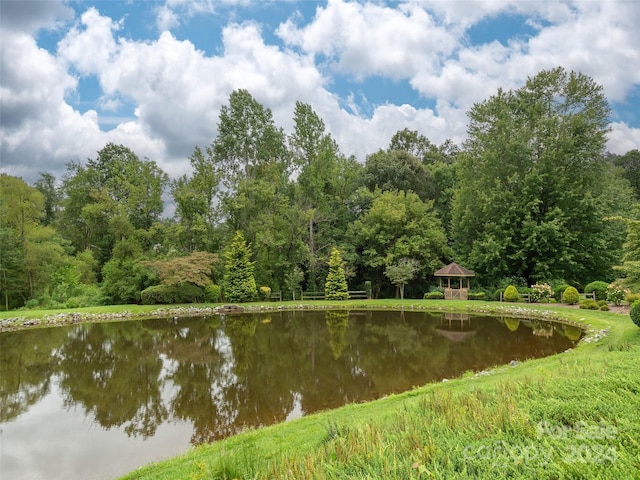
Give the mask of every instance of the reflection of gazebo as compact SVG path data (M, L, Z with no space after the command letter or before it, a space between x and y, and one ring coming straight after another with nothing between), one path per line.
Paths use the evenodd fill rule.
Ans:
M469 278L474 277L475 273L461 266L454 262L435 272L434 275L439 278L441 288L444 287L445 299L456 299L465 300L468 298L469 284ZM443 285L443 278L447 278L446 286Z
M464 340L476 334L476 330L472 329L470 316L467 314L445 313L444 317L440 322L441 325L436 329L436 333L456 343Z

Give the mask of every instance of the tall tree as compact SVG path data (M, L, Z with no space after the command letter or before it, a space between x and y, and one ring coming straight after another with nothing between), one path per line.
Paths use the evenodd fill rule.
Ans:
M236 90L230 95L229 104L221 107L218 135L211 146L213 163L224 188L220 190L222 219L226 222L227 232L242 231L246 239L254 247L256 270L256 278L263 284L277 289L285 274L290 271L301 256L301 246L298 240L299 213L291 208L291 160L283 131L275 125L271 111L260 104L245 90Z
M4 291L5 306L11 303L21 303L35 296L46 287L52 273L65 262L67 256L60 239L53 228L41 224L44 214L45 198L37 189L26 184L22 179L4 174L0 174L0 224L2 247L0 254L0 274Z
M558 68L541 72L516 91L502 91L473 107L469 114L468 140L459 162L459 184L455 195L453 235L458 256L480 274L486 282L498 282L501 278L514 275L524 277L529 284L554 278L579 283L591 280L611 271L619 251L620 240L613 240L604 221L602 179L606 175L607 163L603 159L608 125L609 107L600 87L588 76ZM629 197L607 200L607 209L623 206Z
M317 290L321 284L330 251L333 245L342 243L348 225L352 219L346 207L346 201L354 191L362 168L353 158L345 158L334 139L326 132L324 122L308 104L297 102L294 113L295 130L288 140L297 174L296 205L301 211L301 218L305 221L307 257L306 261L307 273L307 282L309 290Z
M217 204L220 180L220 172L216 170L212 157L212 150L208 148L206 154L197 146L189 159L194 172L191 177L183 176L172 182L171 187L171 193L176 206L175 216L179 222L180 230L179 234L181 245L187 252L213 250L216 246L213 241L215 234L215 228L218 221Z
M433 178L421 161L408 151L404 150L396 150L386 151L381 150L367 157L362 177L364 185L372 191L378 188L383 191L394 190L411 191L415 193L424 201L433 199L435 195Z
M433 202L423 202L415 193L391 191L383 192L377 191L370 209L355 222L351 229L354 244L369 278L373 280L377 293L383 285L385 267L396 263L403 258L413 258L419 262L419 267L416 273L423 279L431 275L446 260L450 258L450 253L443 227L433 209Z

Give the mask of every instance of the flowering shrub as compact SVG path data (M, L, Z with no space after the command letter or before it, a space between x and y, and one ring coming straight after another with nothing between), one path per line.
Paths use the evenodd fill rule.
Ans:
M548 302L553 295L553 290L551 286L545 283L546 284L536 284L531 287L531 291L530 296L531 302Z
M259 289L259 291L260 295L263 300L268 300L271 293L271 288L267 286L261 286Z
M607 301L613 303L618 306L620 305L625 298L630 292L629 290L622 287L613 283L608 286L607 291Z

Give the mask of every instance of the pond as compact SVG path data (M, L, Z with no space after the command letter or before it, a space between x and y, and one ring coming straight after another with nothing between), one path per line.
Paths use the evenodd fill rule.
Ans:
M199 443L211 442L248 429L294 419L313 412L355 402L363 402L439 380L501 364L549 355L573 347L582 333L578 328L535 321L455 314L396 311L351 311L286 311L269 313L102 323L4 333L0 334L0 479L106 479L121 475L142 465L178 454Z

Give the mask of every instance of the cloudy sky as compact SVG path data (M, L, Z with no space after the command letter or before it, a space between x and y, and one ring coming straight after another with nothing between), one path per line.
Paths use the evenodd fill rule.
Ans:
M469 107L495 93L498 88L517 88L539 71L560 66L589 75L602 85L613 110L608 148L616 154L640 147L640 2L636 0L569 1L449 0L395 2L331 0L325 1L264 0L67 1L0 0L1 107L0 170L33 183L44 170L60 178L68 161L92 159L107 142L122 144L159 164L172 178L190 171L187 159L196 145L207 147L216 136L219 111L234 89L245 88L262 104L272 110L277 124L290 132L295 101L308 102L321 117L346 154L353 154L363 162L367 154L386 147L393 133L404 128L418 131L438 145L448 138L458 143L464 141Z

